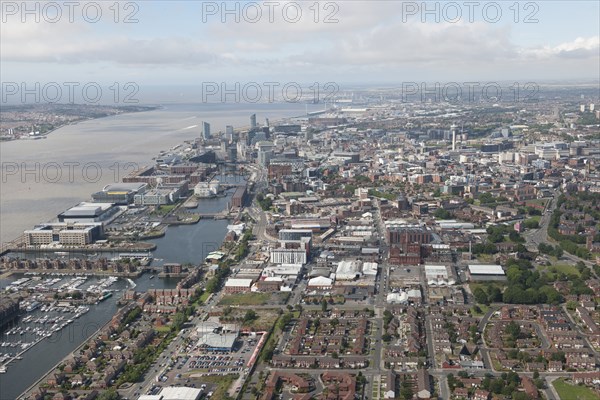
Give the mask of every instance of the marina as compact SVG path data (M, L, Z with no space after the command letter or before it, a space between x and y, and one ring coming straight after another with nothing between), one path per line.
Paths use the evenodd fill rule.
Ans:
M117 302L124 290L132 287L128 279L118 279L112 285L104 287L114 295L97 304L78 304L71 299L68 307L57 305L68 300L55 301L52 292L46 292L52 299L35 310L29 313L22 312L15 322L7 326L0 334L0 344L5 343L9 345L0 347L0 382L5 398L16 398L28 386L70 352L84 342L113 316L117 310ZM0 279L0 291L10 287L15 287L14 282L19 281L19 286L33 288L40 284L45 287L56 288L78 276L72 274L56 273L43 276L31 274L27 275L15 275L6 279ZM150 288L173 288L178 281L174 279L149 279L150 274L145 274L133 280L137 290L146 290ZM86 283L78 287L82 292L94 286L100 286L105 277L90 276ZM48 320L64 317L60 322L44 323L36 323L40 318L44 319L48 314ZM31 333L36 328L45 331L50 331L50 336L42 337ZM89 307L89 311L82 313L78 319L73 318L79 306ZM74 321L57 331L51 331L52 325L58 324L55 329L70 319ZM26 350L21 347L24 343L28 343ZM16 334L7 335L12 329ZM56 280L53 284L45 280ZM23 322L27 317L29 322ZM23 330L23 335L19 334Z
M84 297L84 293L93 296L97 304L111 297L115 291L122 290L113 288L114 284L120 280L116 277L97 279L86 276L67 276L43 278L37 274L31 277L27 276L16 280L8 284L4 290L11 292L29 292L31 296L20 302L21 318L16 324L5 331L0 337L0 371L8 372L10 364L23 359L26 352L46 339L51 340L53 335L60 335L62 331L90 311L91 305L76 304ZM67 294L64 298L61 294Z
M165 236L156 235L148 238L150 243L140 242L120 247L91 246L87 248L54 247L30 249L22 247L10 253L16 265L5 266L6 272L0 279L0 289L6 290L9 297L21 300L18 305L18 316L10 320L0 329L0 355L0 383L3 398L14 399L67 355L86 341L115 315L122 292L130 287L142 292L149 289L174 288L178 280L169 277L163 278L159 273L164 262L200 263L208 253L219 247L226 233L229 221L213 219L214 215L224 213L234 190L228 188L222 197L196 199L181 209L193 214L204 214L208 216L189 224L187 220L174 221L183 224L164 227ZM126 153L129 161L141 164L147 162L147 151L131 157L132 150L138 149L140 116L124 115L80 124L74 130L67 126L61 129L60 135L53 135L45 145L49 158L39 160L46 163L62 156L65 143L89 142L89 134L82 131L92 130L99 142L90 154L97 155L101 148L110 149L106 158L97 160L102 168L107 168ZM12 239L25 228L55 216L55 211L72 205L78 198L86 197L100 186L111 183L105 175L102 181L91 183L83 181L66 185L60 183L44 188L44 194L49 200L45 208L32 208L26 201L40 201L39 195L31 199L25 198L23 193L3 199L3 241ZM156 149L163 148L164 143L188 139L188 133L178 131L181 118L187 116L199 119L196 105L178 105L146 113L144 121L166 121L176 134L162 137L165 127L149 132L158 139L153 145ZM232 110L209 106L203 111L215 118L215 111L219 111L222 125L245 121L249 112L257 112L254 104L250 110L244 106L233 111L237 116L232 120ZM259 110L273 116L295 114L300 106L293 104L259 106ZM11 152L4 154L6 161L23 159L22 154L30 154L31 148L21 149L21 143L11 143ZM118 138L124 145L122 153L114 152L113 128L117 124L121 129ZM11 180L5 184L6 193L17 193L22 183ZM216 177L225 184L244 181L243 176ZM83 161L89 159L89 154L82 153L76 156ZM105 131L106 135L96 135L98 129ZM32 192L38 185L31 184ZM113 276L115 281L104 281ZM3 252L11 246L3 246ZM67 190L70 197L63 196ZM143 134L150 133L144 128Z

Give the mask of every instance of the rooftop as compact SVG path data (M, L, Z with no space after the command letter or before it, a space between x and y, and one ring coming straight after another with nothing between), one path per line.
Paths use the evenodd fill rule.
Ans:
M499 265L484 265L475 264L467 266L471 274L494 275L505 275L503 268Z
M162 396L162 400L197 400L203 392L199 389L187 387L166 387L161 390L160 395Z
M225 287L249 287L251 286L253 281L252 279L238 278L230 278L225 282Z

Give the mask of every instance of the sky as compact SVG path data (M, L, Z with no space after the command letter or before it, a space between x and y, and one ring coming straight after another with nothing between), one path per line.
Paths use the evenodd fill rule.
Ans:
M404 82L542 81L549 80L598 80L600 76L600 1L515 1L437 2L380 1L376 0L217 2L187 1L75 1L73 7L62 1L26 3L2 0L0 35L0 81L11 82L136 82L140 87L200 85L205 82L336 82L340 84L398 84Z

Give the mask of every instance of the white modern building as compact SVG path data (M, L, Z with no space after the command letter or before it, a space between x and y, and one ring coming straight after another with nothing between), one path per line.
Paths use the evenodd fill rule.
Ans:
M336 280L340 281L349 280L354 280L362 276L362 261L358 260L354 260L350 261L339 261L336 271Z
M220 187L220 182L217 180L213 180L210 182L199 182L194 188L194 193L197 197L202 198L208 198L213 197L217 195Z
M62 223L49 223L37 226L33 229L24 231L24 235L28 246L47 246L55 244L73 246L84 246L92 243L103 235L103 226L101 222L85 223Z
M275 249L271 249L270 254L271 262L277 264L306 264L308 258L306 250L302 249L294 249L279 248Z

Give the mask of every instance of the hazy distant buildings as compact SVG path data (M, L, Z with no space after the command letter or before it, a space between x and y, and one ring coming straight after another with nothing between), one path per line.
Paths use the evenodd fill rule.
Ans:
M283 124L279 125L276 125L273 130L277 133L292 134L296 134L301 132L301 125L295 124Z
M273 156L273 151L271 150L260 150L258 153L258 163L262 166L268 166L270 161Z
M206 139L210 139L212 137L211 135L210 124L207 122L203 122L202 125L202 136L206 141Z
M230 143L233 142L234 134L234 130L233 126L228 125L226 128L225 137L226 141Z
M257 125L256 114L252 114L250 118L250 128L253 129L257 128Z
M261 141L257 143L258 151L258 163L263 166L268 166L269 162L273 156L273 150L274 146L272 142L268 141Z
M457 129L456 125L453 124L451 127L452 137L452 151L455 151L456 149L456 139L457 141L456 134L456 129Z
M233 146L228 147L227 150L227 157L229 161L233 161L232 162L237 160L237 147Z

